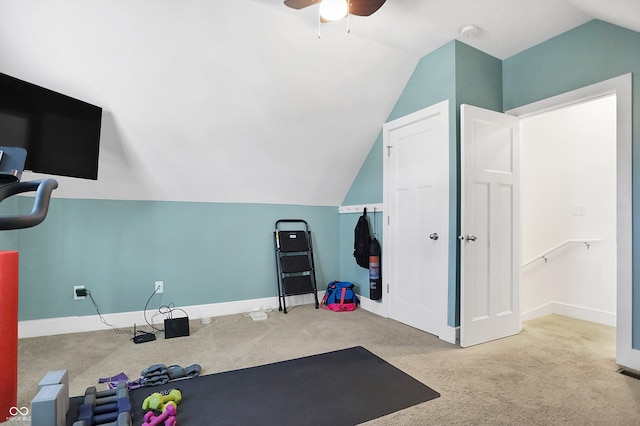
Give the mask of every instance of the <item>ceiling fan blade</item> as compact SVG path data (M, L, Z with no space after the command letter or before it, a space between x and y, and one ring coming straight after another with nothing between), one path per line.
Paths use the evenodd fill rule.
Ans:
M385 2L387 0L350 0L349 5L349 13L353 15L362 16L369 16L376 12Z
M302 9L304 8L320 2L322 0L285 0L284 3L287 6L296 9Z

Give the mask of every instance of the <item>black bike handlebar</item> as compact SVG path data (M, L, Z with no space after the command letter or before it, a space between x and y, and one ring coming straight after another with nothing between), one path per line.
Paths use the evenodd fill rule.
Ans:
M27 215L0 216L0 230L11 230L28 228L40 224L46 217L48 210L52 191L58 187L58 182L53 179L45 179L33 181L12 183L0 186L0 202L9 197L18 194L26 192L36 191L34 204L31 213Z

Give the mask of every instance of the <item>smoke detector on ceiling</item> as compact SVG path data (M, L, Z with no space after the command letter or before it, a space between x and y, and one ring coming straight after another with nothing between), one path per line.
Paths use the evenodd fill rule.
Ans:
M478 27L474 25L465 25L460 31L461 36L464 38L474 38L477 36L478 32Z

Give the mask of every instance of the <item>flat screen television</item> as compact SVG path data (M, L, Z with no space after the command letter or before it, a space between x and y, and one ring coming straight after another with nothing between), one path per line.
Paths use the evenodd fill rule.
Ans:
M28 151L24 169L40 173L97 180L102 108L2 73L0 73L0 146L21 147Z

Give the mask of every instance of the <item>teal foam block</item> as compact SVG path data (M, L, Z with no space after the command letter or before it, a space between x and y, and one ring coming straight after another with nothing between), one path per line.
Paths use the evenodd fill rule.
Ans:
M53 385L43 386L36 395L31 402L31 426L66 426L66 417L65 404L70 400L64 397L65 391L68 395L68 388L63 384L55 384Z
M65 416L69 409L69 379L68 370L58 370L54 371L49 371L38 384L40 390L44 386L48 386L52 385L61 384L65 385L63 392L62 398L64 402L64 408L63 406Z

